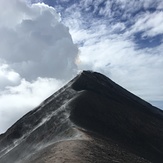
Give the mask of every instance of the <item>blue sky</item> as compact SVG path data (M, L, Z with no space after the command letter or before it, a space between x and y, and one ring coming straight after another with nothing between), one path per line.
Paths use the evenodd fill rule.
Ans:
M163 67L163 2L160 0L113 0L79 0L22 0L1 0L0 5L0 103L0 119L0 133L5 131L11 125L24 114L38 105L46 98L53 93L82 70L91 70L101 72L128 90L156 106L163 109L163 75L162 71Z
M158 103L163 108L162 102L163 98L162 90L163 92L163 74L161 70L163 67L163 52L162 54L163 46L163 2L160 0L155 1L151 0L147 1L143 0L136 1L132 0L117 0L113 1L97 0L90 0L72 1L66 0L60 1L48 0L44 0L45 3L54 7L61 15L62 21L69 29L74 42L79 46L79 60L78 69L90 69L101 72L105 74L115 81L139 96L149 101L154 101L154 104Z

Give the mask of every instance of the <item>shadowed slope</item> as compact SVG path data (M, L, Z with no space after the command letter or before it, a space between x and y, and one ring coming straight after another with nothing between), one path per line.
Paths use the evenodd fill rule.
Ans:
M84 71L80 74L61 89L46 100L38 107L27 114L17 122L4 134L0 136L0 162L10 163L11 162L59 162L80 162L98 162L98 163L105 162L132 162L150 162L163 163L163 112L160 110L124 89L103 75L95 72Z
M79 89L86 90L71 103L73 110L72 109L71 119L76 123L84 128L101 134L106 137L109 137L124 145L125 148L137 154L150 160L158 162L162 162L163 158L163 131L162 127L163 121L162 111L154 107L148 103L130 93L110 80L104 77L103 76L102 81L98 73L93 73L94 77L93 79L98 79L98 82L96 82L89 80L87 84L83 79L79 78L72 86L75 90L81 90ZM88 77L86 72L85 77L86 78ZM106 84L110 83L110 85Z

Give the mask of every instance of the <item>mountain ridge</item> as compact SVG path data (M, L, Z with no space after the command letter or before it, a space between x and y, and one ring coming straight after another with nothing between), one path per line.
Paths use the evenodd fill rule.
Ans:
M103 160L98 160L100 151L104 151L105 155L103 162L108 162L114 156L106 157L110 150L103 145L102 149L100 145L106 143L112 149L123 150L129 157L122 156L120 152L117 155L117 159L126 160L126 162L132 158L134 158L141 161L161 163L163 160L163 130L161 126L163 125L163 112L140 98L131 93L100 73L89 71L83 71L62 88L48 98L36 108L25 115L6 131L4 134L0 135L0 162L4 162L8 163L13 162L31 162L37 159L41 158L40 151L44 151L44 155L46 153L45 149L54 149L62 147L70 141L70 147L77 143L81 144L81 148L75 145L76 149L81 150L86 149L91 152L92 142L97 145L93 148L97 148L97 155L96 157L89 154L87 162L91 162L91 158L96 159L99 163ZM73 148L71 154L75 155L78 159L84 157L82 155L74 153ZM52 162L57 162L54 157ZM65 152L63 147L62 149L63 153ZM116 147L117 143L120 147ZM72 162L71 158L68 162ZM24 152L21 150L25 148ZM48 153L44 156L47 157Z

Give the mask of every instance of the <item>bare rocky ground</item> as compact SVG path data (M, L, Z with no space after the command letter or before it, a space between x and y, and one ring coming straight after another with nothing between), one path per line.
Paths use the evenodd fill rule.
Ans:
M110 139L111 140L102 138L104 137L99 136L95 137L90 134L82 133L86 136L79 140L67 140L55 143L45 148L38 153L33 155L26 161L23 163L151 163L151 162L130 152L130 151L126 150Z

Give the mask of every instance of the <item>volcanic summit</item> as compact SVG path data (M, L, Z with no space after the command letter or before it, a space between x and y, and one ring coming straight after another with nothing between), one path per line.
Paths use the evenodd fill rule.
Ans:
M131 93L100 73L89 71L83 71L66 85L48 98L37 107L29 112L20 119L3 134L0 137L0 163L83 163L163 163L163 111L155 107Z

